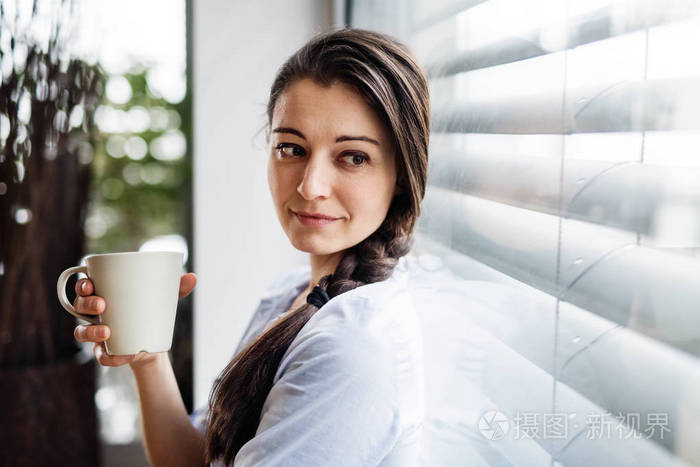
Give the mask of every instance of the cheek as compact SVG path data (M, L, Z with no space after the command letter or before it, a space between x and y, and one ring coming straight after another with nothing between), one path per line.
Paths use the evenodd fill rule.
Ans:
M284 182L286 178L281 172L279 167L275 164L272 158L268 164L267 175L269 188L273 199L277 201L280 197L284 195Z
M393 193L393 188L386 186L387 181L383 179L374 179L354 186L346 192L345 200L351 208L357 220L362 219L363 222L373 223L381 223L389 207Z

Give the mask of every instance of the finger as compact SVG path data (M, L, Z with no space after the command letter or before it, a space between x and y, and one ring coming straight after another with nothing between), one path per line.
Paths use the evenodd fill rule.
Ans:
M77 297L74 302L74 307L78 313L84 314L88 314L97 315L103 312L106 308L106 301L101 297L95 295L87 297Z
M102 343L95 343L94 348L95 355L97 360L101 365L106 366L120 366L126 364L130 362L134 359L134 355L127 355L111 356L106 352L106 348L104 342Z
M102 342L108 339L111 335L111 331L109 327L105 325L78 325L74 331L74 336L77 341L82 342Z
M195 273L187 273L181 277L179 293L179 298L183 298L190 294L196 286L197 280Z
M85 296L93 294L94 288L92 282L88 279L82 279L77 281L75 287L76 294L79 296Z

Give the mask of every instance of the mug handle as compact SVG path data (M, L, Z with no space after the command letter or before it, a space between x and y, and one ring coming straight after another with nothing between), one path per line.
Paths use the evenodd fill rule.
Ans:
M68 278L73 274L81 272L87 274L87 266L75 266L67 269L60 274L57 284L57 292L60 303L66 311L78 318L89 322L93 324L100 324L99 317L78 313L73 306L68 300L65 288Z

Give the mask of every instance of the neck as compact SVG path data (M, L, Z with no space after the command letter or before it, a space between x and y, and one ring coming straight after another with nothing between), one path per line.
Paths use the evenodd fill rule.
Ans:
M343 251L338 252L327 255L320 255L310 254L311 276L311 281L307 290L306 294L310 293L322 277L326 275L332 274L335 270L342 257Z

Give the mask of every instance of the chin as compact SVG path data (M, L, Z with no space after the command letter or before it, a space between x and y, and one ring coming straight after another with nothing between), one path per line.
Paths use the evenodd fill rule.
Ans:
M335 253L345 248L336 247L332 245L324 244L324 242L315 241L311 239L305 239L300 241L296 240L290 240L293 247L298 250L303 252L315 255L326 255Z

